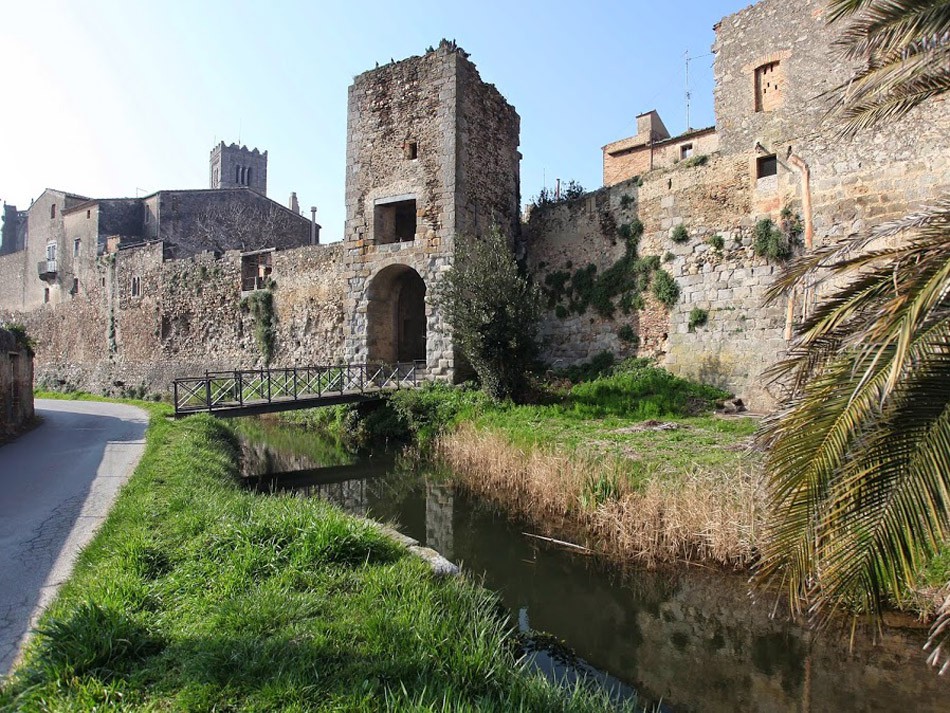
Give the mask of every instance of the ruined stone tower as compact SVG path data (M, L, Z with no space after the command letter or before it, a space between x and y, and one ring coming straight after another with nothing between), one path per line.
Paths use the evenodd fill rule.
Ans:
M456 357L449 332L433 293L443 272L452 264L456 235L481 236L494 224L513 237L519 226L519 116L494 86L482 81L474 64L454 42L443 41L436 50L358 75L349 90L348 117L345 244L350 295L344 307L347 356L351 362L384 362L425 361L429 374L448 379L455 375Z
M234 144L226 145L223 141L211 150L210 157L209 187L213 189L247 187L266 196L267 174L267 151L261 152L256 148L250 150L245 146Z

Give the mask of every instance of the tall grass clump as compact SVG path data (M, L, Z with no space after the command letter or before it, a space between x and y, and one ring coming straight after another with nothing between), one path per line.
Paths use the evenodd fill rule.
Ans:
M319 711L450 708L463 710L590 711L609 710L607 698L584 691L565 691L525 669L495 595L462 578L436 578L425 564L366 521L354 519L322 501L285 496L260 496L237 485L237 443L229 426L206 415L169 423L166 408L155 406L143 459L98 535L80 557L73 575L42 619L20 665L0 690L1 710L150 710Z

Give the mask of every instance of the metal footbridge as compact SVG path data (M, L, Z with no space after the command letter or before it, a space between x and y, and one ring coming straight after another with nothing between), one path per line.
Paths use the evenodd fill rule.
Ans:
M179 418L198 413L208 413L224 417L245 416L330 405L365 402L378 399L395 390L419 387L424 378L424 362L394 364L363 364L224 371L208 371L203 376L176 378L173 383L175 417Z

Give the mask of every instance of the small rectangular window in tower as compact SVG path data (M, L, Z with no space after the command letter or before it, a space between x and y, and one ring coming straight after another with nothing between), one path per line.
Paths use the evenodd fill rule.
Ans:
M137 297L141 296L141 284L140 277L136 276L131 278L130 291L131 297Z
M89 219L91 218L91 209L87 209L86 214L86 218Z
M762 156L757 158L756 167L756 175L757 179L773 176L777 175L777 159L775 155L771 155L767 156Z
M74 239L73 248L73 256L78 257L80 253L81 240L77 238L78 239Z
M374 225L375 243L380 244L386 244L398 242L412 242L415 238L417 219L416 199L403 196L395 198L377 200L374 213Z
M44 288L44 303L49 303L50 301L50 290L47 286L47 288Z
M693 154L693 143L682 144L680 151L680 159L683 160L690 158Z
M56 216L56 204L52 204L50 208L50 218L55 220Z
M759 66L755 71L755 112L766 112L771 111L781 106L782 100L780 62L774 61Z
M71 287L70 294L74 297L78 294L79 290L79 278L73 278L72 289Z
M404 143L404 155L405 159L410 160L414 160L418 158L418 143L415 141L408 141Z

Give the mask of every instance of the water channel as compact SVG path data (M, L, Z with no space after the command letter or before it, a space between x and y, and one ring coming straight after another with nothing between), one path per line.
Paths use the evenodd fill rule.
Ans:
M354 459L309 433L263 421L251 421L244 430L243 469L247 485L263 492L293 492L300 496L325 498L353 514L396 524L398 529L457 563L499 594L514 624L531 637L531 662L553 677L570 681L581 675L608 688L619 698L639 696L639 703L659 704L663 711L950 711L950 682L927 667L921 648L927 632L908 621L885 629L882 636L860 629L851 648L843 633L814 637L809 631L772 615L774 600L753 601L744 578L692 566L664 572L637 570L619 574L585 555L524 535L529 528L458 492L442 478L431 478L389 455Z

